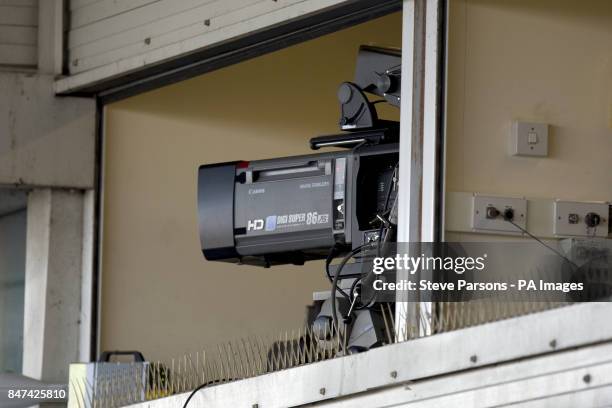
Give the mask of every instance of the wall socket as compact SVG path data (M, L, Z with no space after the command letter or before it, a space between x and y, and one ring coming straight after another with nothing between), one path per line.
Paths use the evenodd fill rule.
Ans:
M472 229L477 232L485 232L518 235L522 234L521 230L511 223L504 219L504 212L509 210L512 214L512 222L526 230L527 210L527 200L523 198L494 197L494 196L473 195L472 218Z
M574 202L558 200L554 202L554 222L553 231L555 235L562 236L607 237L609 232L609 223L610 205L606 203L580 202Z

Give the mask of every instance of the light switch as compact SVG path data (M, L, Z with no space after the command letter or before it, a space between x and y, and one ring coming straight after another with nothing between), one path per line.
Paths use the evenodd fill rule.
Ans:
M548 156L548 124L542 123L515 121L512 125L510 144L510 153L515 156L529 156L544 157Z
M532 145L535 144L537 144L538 140L538 138L537 133L533 132L529 132L528 135L528 143Z

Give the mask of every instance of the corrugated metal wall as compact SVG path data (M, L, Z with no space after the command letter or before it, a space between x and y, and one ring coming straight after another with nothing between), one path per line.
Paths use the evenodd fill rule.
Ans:
M304 15L347 0L134 0L71 0L70 5L70 28L68 41L69 69L72 75L114 64L122 66L115 73L140 67L170 58L255 31L286 20Z
M38 0L0 0L0 66L17 67L36 67L38 61L37 54L38 20Z

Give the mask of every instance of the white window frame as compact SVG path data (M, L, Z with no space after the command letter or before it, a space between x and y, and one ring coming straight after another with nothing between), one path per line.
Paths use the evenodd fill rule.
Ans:
M440 67L445 51L441 46L445 33L444 29L447 16L442 14L444 0L404 0L403 11L401 116L400 133L400 161L398 203L398 242L436 242L438 231L443 230L441 217L438 208L443 199L440 174L444 158L438 153L443 136L440 124L443 105L442 91L443 71ZM408 326L416 327L420 336L432 334L431 323L432 304L415 293L409 296L407 292L397 292L395 319L396 338L400 341L407 340ZM398 271L397 280L407 279L406 271Z

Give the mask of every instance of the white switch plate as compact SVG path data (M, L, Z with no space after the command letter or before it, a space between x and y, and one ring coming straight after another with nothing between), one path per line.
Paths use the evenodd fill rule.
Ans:
M554 224L553 231L556 236L583 236L608 237L609 215L609 203L578 202L562 201L558 200L554 202ZM594 228L588 228L585 222L586 215L591 212L599 215L601 219L600 224ZM574 219L572 224L570 218Z
M475 232L494 232L508 234L523 234L518 228L507 221L504 220L502 216L494 219L488 219L486 214L488 207L493 206L502 213L506 209L511 207L514 211L514 218L513 222L526 230L527 210L527 200L523 198L493 197L494 196L473 195L472 222L472 227Z
M548 156L548 124L531 122L516 121L512 124L510 144L510 154L516 156L529 156L544 157Z

